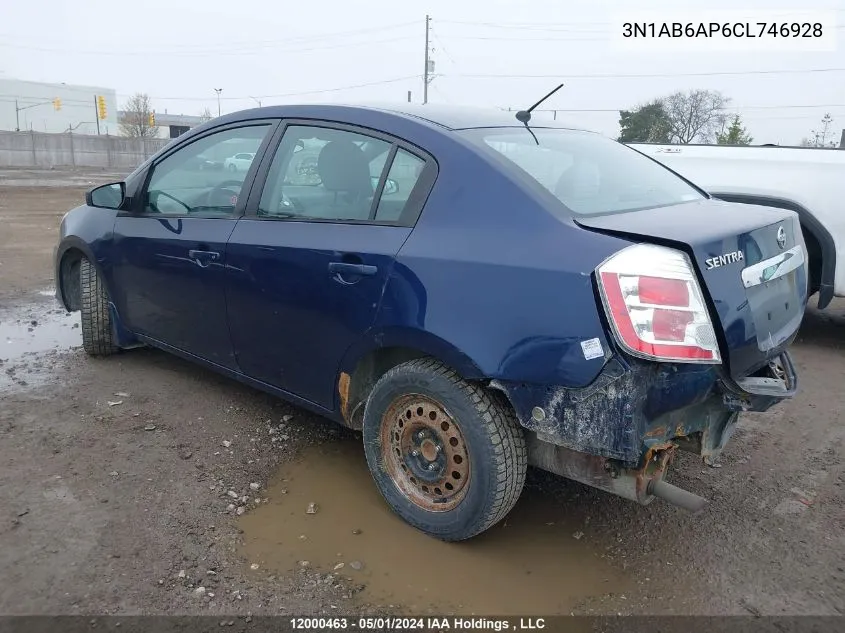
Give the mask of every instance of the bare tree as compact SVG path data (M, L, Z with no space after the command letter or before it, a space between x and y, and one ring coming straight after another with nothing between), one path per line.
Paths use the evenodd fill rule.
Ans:
M149 95L142 93L135 93L126 103L124 107L124 112L121 117L119 123L121 133L125 136L136 138L153 138L157 136L158 132L158 127L153 124L153 111Z
M835 136L828 141L828 137L831 133L833 119L830 113L826 113L821 120L821 128L818 130L811 130L811 138L802 140L802 145L813 147L836 147L836 143Z
M205 107L201 113L200 118L202 122L206 122L212 119L213 117L209 108Z
M662 100L673 141L682 144L688 144L696 140L706 143L713 141L717 133L724 128L727 116L724 110L730 100L717 91L703 90L693 90L686 92L675 92Z

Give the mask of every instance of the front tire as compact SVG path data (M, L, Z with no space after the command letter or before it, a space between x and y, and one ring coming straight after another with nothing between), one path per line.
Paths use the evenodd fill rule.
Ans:
M527 454L524 435L511 409L498 395L463 380L452 370L432 359L417 359L399 365L386 372L375 385L366 405L363 428L363 437L367 462L380 492L392 509L409 524L431 536L448 542L472 538L496 524L513 508L523 488L527 466Z
M82 258L80 265L81 319L83 347L87 354L94 356L107 356L117 352L118 348L113 341L113 333L107 293L100 277L96 269L87 258Z

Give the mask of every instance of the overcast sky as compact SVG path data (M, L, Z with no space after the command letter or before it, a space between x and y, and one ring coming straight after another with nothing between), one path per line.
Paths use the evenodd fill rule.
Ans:
M132 92L148 92L158 112L198 114L206 107L217 114L216 88L222 88L222 112L254 106L253 95L265 104L317 101L405 100L409 89L421 101L425 13L432 15L432 45L437 75L430 87L429 102L512 107L527 107L561 80L567 86L543 107L597 112L570 112L558 117L612 136L617 134L618 110L679 89L704 88L722 91L743 116L755 142L794 144L816 127L824 112L832 113L837 131L845 127L845 29L838 27L836 49L822 52L726 51L710 47L697 52L621 50L610 38L621 30L620 12L635 4L642 12L680 5L677 1L627 0L433 0L426 2L319 0L294 2L275 0L144 0L127 4L114 0L1 0L0 5L0 77L113 87L121 104ZM699 3L718 22L721 11L746 9L774 20L802 18L797 7L836 11L839 25L845 25L845 0L713 0ZM839 71L763 74L758 71L835 69ZM661 77L608 77L608 75L666 75ZM320 91L363 84L372 85L329 92ZM691 75L749 71L757 74Z

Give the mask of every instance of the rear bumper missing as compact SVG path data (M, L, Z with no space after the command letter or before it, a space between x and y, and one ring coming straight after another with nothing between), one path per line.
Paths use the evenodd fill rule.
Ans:
M725 396L725 405L737 410L754 411L764 411L782 400L793 397L798 390L798 377L790 356L788 352L784 352L756 375L743 378L736 381L727 376L722 376L720 380Z
M616 357L610 361L595 382L584 389L568 389L495 381L492 385L507 395L527 433L530 464L644 504L661 497L689 509L699 508L703 499L661 483L677 451L684 450L699 454L706 463L714 464L733 433L741 411L764 411L795 393L798 383L791 357L785 352L756 375L734 381L716 366L660 364Z

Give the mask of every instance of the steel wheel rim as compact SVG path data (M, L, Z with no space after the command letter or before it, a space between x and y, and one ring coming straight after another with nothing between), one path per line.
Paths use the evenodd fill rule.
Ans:
M392 480L404 497L420 508L434 512L445 512L454 509L465 497L471 473L469 456L465 441L458 425L442 404L429 397L418 394L408 394L393 401L383 416L381 428L381 448L383 463Z

